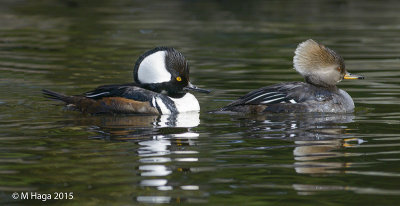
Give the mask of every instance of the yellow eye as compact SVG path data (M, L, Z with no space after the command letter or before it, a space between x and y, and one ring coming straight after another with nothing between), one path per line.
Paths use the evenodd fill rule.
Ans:
M180 82L181 81L182 81L181 77L177 76L179 77L176 77L176 80Z

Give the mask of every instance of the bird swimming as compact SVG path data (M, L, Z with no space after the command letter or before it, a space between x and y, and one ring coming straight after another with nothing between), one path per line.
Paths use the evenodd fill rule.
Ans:
M346 92L335 85L344 79L364 79L364 77L359 75L353 75L346 71L343 58L334 51L311 39L301 43L297 46L293 60L294 69L304 77L305 82L291 82L281 83L261 88L250 92L217 111L220 112L257 113L266 113L271 112L275 113L288 112L292 113L303 112L315 112L344 113L353 112L355 107L351 96Z
M199 111L200 107L197 99L188 91L193 91L205 93L209 93L210 91L196 87L189 80L189 66L184 56L179 52L173 48L165 47L158 47L146 52L138 58L134 67L134 83L107 85L100 86L93 90L80 95L75 95L71 96L44 89L42 92L47 98L64 102L70 108L86 113L96 114L103 113L145 114L170 114L186 112Z

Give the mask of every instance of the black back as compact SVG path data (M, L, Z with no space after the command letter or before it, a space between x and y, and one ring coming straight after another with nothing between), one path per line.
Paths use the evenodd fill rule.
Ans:
M83 94L86 98L95 99L99 99L107 97L120 97L143 102L149 102L151 106L156 108L161 113L161 109L157 102L153 98L160 98L168 109L173 113L177 113L177 109L175 104L168 96L148 90L140 87L135 83L127 83L129 84L111 85L104 85L99 87L94 90L87 92Z

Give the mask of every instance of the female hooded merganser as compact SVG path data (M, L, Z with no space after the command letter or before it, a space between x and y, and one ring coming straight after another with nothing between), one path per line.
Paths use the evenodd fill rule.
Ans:
M310 39L299 44L295 51L295 55L293 59L294 69L298 72L305 78L305 82L294 82L282 83L258 89L243 96L226 106L220 109L220 111L247 113L282 112L320 112L343 113L352 112L354 109L354 102L348 93L335 86L343 79L362 79L365 77L350 74L346 71L343 58L335 52L311 39Z
M73 108L86 113L122 113L145 114L170 114L194 111L199 111L200 107L198 102L194 95L187 92L190 91L196 91L206 93L210 91L198 88L190 83L189 78L189 66L184 56L179 52L172 48L162 47L157 47L143 54L137 61L134 68L134 77L135 83L122 84L118 85L107 85L101 86L92 91L80 95L70 96L43 89L43 93L48 98L65 102L69 108Z

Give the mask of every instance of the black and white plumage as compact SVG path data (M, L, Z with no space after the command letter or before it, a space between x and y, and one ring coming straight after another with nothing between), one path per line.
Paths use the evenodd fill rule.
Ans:
M310 39L302 43L300 43L295 52L294 61L294 68L305 78L305 82L287 82L261 88L251 92L243 96L222 108L218 111L225 112L255 113L278 112L324 112L341 113L352 112L354 109L354 102L348 93L343 90L337 88L335 85L343 79L362 79L363 77L349 74L345 69L344 60L334 51Z
M47 90L43 90L43 94L48 98L65 102L71 108L75 108L83 112L92 113L124 113L147 114L171 114L195 111L199 111L200 107L196 98L187 91L195 91L208 93L209 91L198 88L190 83L189 78L189 67L187 61L181 53L172 48L164 47L158 47L143 54L137 61L134 68L134 75L135 83L120 84L114 85L104 85L81 95L70 96Z
M118 97L122 97L131 100L142 102L148 102L150 107L156 108L159 114L168 114L179 113L179 112L173 99L166 95L142 88L135 83L128 83L130 84L114 85L107 85L101 86L92 91L88 92L84 94L86 98L88 98L96 100L100 100L104 98Z

